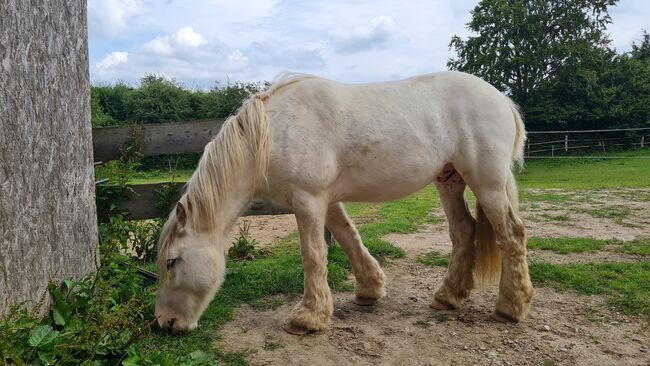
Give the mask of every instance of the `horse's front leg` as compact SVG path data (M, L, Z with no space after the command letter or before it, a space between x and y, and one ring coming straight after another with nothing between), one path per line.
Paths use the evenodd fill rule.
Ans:
M293 207L297 222L300 238L301 255L304 272L304 293L302 299L293 310L290 322L286 329L290 334L303 334L324 329L327 327L333 312L333 302L331 293L327 280L327 246L324 239L325 218L328 206L328 202L324 199L307 194L303 194L294 196Z

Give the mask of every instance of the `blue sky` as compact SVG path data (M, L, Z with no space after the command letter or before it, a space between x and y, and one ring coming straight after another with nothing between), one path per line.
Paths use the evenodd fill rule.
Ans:
M470 11L479 0L411 0L407 1L363 0L302 1L296 0L89 0L89 36L91 79L95 85L122 81L133 84L146 73L157 73L176 80L189 87L208 88L218 82L271 80L280 71L300 71L348 82L362 82L390 80L446 69L446 60L454 55L447 47L453 34L465 37L469 34L464 25L470 20ZM615 48L620 52L630 50L633 41L639 41L642 29L650 29L650 3L646 0L621 0L619 5L609 10L614 22L608 28Z

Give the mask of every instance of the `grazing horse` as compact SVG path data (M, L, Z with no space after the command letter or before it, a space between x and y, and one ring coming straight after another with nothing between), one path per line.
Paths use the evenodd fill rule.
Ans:
M254 197L259 197L292 209L297 221L304 274L304 295L294 309L286 331L299 334L326 328L333 313L333 300L327 280L327 248L324 238L325 226L329 229L350 260L356 280L355 302L360 305L372 304L384 296L385 276L377 261L369 254L341 202L375 202L393 200L411 194L433 182L437 188L448 222L453 247L450 264L442 284L435 294L431 307L442 310L454 309L467 297L478 280L500 278L494 318L503 321L519 321L525 316L533 291L528 272L524 226L517 214L518 199L516 184L512 172L513 162L522 162L525 131L519 112L511 100L485 81L465 73L440 72L393 82L362 84L345 84L304 74L281 74L267 91L251 96L236 114L227 120L215 138L209 143L177 206L170 214L160 236L157 263L161 281L156 297L155 314L161 327L181 331L196 328L199 318L223 282L225 270L224 248L229 240L229 231ZM476 219L471 215L464 194L467 184L477 198Z

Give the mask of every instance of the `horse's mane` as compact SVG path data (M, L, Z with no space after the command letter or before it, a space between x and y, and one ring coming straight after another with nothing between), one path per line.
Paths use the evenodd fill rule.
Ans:
M311 75L295 73L280 73L267 90L250 96L236 113L225 121L220 131L206 146L197 168L186 185L185 192L180 201L190 211L189 222L194 228L210 230L215 225L222 199L229 191L241 166L249 159L255 159L254 169L252 173L255 185L266 182L270 145L270 130L264 102L269 98L289 86L303 80L317 77ZM175 211L171 212L161 234L158 253L159 265L163 265L176 232Z

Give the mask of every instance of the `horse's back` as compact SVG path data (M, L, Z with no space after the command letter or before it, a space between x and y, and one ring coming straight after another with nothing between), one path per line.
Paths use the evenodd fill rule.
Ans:
M334 194L345 200L373 201L397 198L420 188L429 183L446 162L476 156L482 145L491 144L503 133L501 124L507 124L508 100L488 83L468 74L453 72L442 72L413 77L399 81L363 84L346 84L319 78L309 78L291 85L269 99L268 108L273 136L272 160L278 172L301 185L313 185L334 190Z

